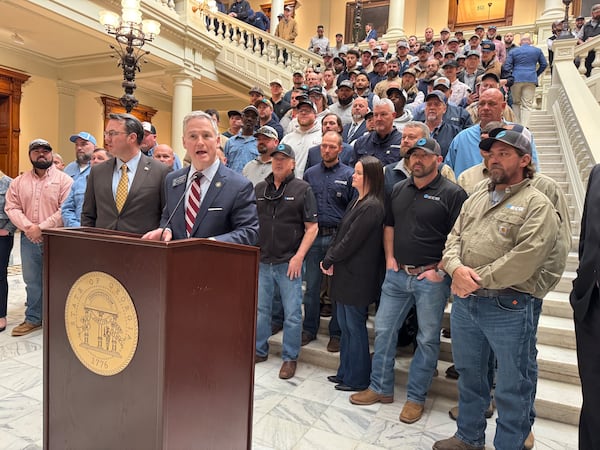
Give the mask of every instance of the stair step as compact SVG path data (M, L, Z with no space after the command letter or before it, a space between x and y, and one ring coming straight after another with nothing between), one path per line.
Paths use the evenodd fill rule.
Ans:
M540 151L539 156L539 161L541 166L544 167L546 163L562 163L564 168L563 160L564 161L563 155L559 152L553 153L546 153L548 152L541 153Z
M559 317L569 319L573 319L573 311L569 301L569 293L565 292L552 291L546 295L546 296L543 300L543 315L548 316Z
M535 405L537 417L574 425L578 424L581 403L582 399L580 386L574 384L541 378L538 381ZM299 361L308 363L331 369L333 374L339 364L339 354L327 352L326 347L328 339L325 335L319 335L316 340L303 347L300 353ZM437 367L439 375L434 377L430 389L431 394L442 395L457 402L458 396L457 380L450 379L445 377L445 372L451 363L447 361L439 360ZM395 374L395 384L403 390L407 383L409 366L412 356L401 352L400 356L397 356L394 370ZM282 332L270 338L270 354L281 355L282 337ZM540 375L546 373L544 367L544 372L540 371ZM397 402L404 401L398 397Z
M550 345L562 348L575 349L576 347L573 318L556 317L542 314L538 326L537 338L539 345Z

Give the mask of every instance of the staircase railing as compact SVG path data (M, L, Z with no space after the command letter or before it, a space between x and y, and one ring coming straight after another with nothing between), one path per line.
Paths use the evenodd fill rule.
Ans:
M208 32L215 35L216 40L230 47L235 46L246 54L262 60L288 72L290 80L294 71L303 71L308 66L314 66L323 65L323 59L319 55L300 48L289 42L272 35L246 23L219 12L212 12L202 7L197 12L202 18Z
M589 42L577 47L575 39L557 40L553 43L554 57L554 64L552 78L552 85L548 93L548 108L555 116L560 143L565 159L566 168L572 187L578 214L582 213L589 172L594 165L600 161L600 127L597 122L600 117L600 106L597 101L600 96L599 84L600 80L600 59L594 60L591 78L585 78L584 61L590 51L595 50L600 58L600 36ZM579 69L575 66L574 61L577 56L580 61Z

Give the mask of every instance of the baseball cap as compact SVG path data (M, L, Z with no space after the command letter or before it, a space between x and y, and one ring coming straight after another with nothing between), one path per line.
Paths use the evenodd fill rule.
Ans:
M532 155L531 141L525 134L514 130L509 130L502 128L498 128L493 130L489 133L489 137L481 141L479 145L480 149L484 151L489 151L495 142L502 142L520 150L526 154Z
M481 43L481 47L482 51L487 51L492 52L490 51L495 51L495 45L492 41L486 40Z
M274 139L278 139L278 135L275 129L269 126L261 126L254 134L255 138L259 135L263 135L269 138Z
M418 49L417 54L418 54L422 52L429 53L428 49L422 46Z
M340 89L343 87L350 88L348 89L354 90L354 87L352 81L348 80L343 80L340 84L337 89L339 90Z
M279 18L285 17L284 16L284 14L282 13L280 13L276 16Z
M409 74L415 77L416 77L417 73L415 69L413 68L407 68L402 74L402 75Z
M475 50L470 50L466 55L467 58L473 56L477 56L475 57L480 58L480 54L479 52Z
M489 27L488 25L488 30L491 29L495 29L493 30L497 29L496 25L490 25Z
M320 95L324 97L327 95L323 88L319 86L312 86L308 91L308 95Z
M228 117L230 118L234 116L240 116L242 115L241 111L237 110L229 110L227 113Z
M397 42L397 48L401 48L401 47L405 48L409 48L409 45L407 41L406 41L401 40Z
M488 78L492 78L497 82L499 83L500 82L500 78L496 74L492 72L488 72L481 75L481 81Z
M441 149L438 143L435 139L426 137L428 138L422 138L417 141L414 146L407 150L406 157L416 150L423 150L430 154L441 155Z
M440 77L436 78L433 84L434 89L439 86L443 86L447 89L450 89L451 87L451 83L449 79L445 77Z
M454 60L449 60L442 65L442 68L453 67L457 68L458 67L458 63ZM450 54L454 55L454 52L447 52L446 55Z
M52 152L52 148L48 141L44 140L45 139L38 138L30 142L29 146L29 150L30 152L36 148L41 147L47 148Z
M378 59L376 60L374 65L376 66L377 65L382 63L385 64L387 63L387 60L385 58L381 57L380 58L376 58Z
M361 54L369 53L372 57L373 53L370 49L366 49L362 51Z
M407 98L407 94L405 90L396 85L392 85L387 89L386 94L389 97L392 92L399 92L406 102Z
M273 105L271 101L270 100L266 98L262 98L258 103L256 106L258 107L261 104L265 104L271 108L272 109L273 109Z
M299 75L303 76L304 75L302 71L298 70L297 70L293 72L293 76Z
M482 26L484 25L477 25L474 30L475 30L475 31L479 29L483 30L486 29Z
M242 110L242 114L244 114L250 111L254 112L257 116L258 114L258 110L255 106L251 105L248 105Z
M416 56L411 56L408 58L409 64L414 64L419 62L419 58Z
M441 29L440 33L444 33L445 32L450 33L450 29L447 27L445 27Z
M453 37L449 39L448 42L449 43L454 43L452 42L459 43L459 40L455 37Z
M425 101L430 100L428 99L436 98L442 102L445 103L446 101L446 96L441 91L437 90L434 90L428 94L425 99Z
M469 38L469 40L474 39L474 38L478 40L480 39L479 35L475 34L471 35Z
M345 60L340 56L338 55L334 57L333 59L334 63L337 59L338 60L342 62L345 63Z
M249 94L253 93L257 93L264 96L264 93L262 89L258 86L255 86L250 89Z
M302 99L304 100L299 101L297 107L295 108L300 109L300 108L303 105L307 105L309 106L314 110L312 111L317 112L317 109L315 105L312 101L306 99Z
M156 134L156 130L154 126L149 122L145 121L146 122L142 122L142 124L144 132L147 132L151 134Z
M272 153L272 156L279 153L286 156L287 157L293 159L295 159L295 154L293 150L289 145L285 144L279 144L276 148Z
M285 6L284 10L291 11L292 11L292 7L290 6Z
M77 139L78 138L88 141L95 145L96 145L97 142L95 137L91 134L87 132L82 131L77 134L76 134L70 136L70 141L74 143ZM156 134L156 131L154 131L153 134ZM148 122L143 122L146 123Z
M581 16L581 15L577 17L576 16L576 20L585 20L585 16Z
M464 54L460 53L457 56L456 54L456 59L457 61L461 59L466 59L466 56Z
M282 87L283 87L282 80L277 78L275 79L273 79L269 84L271 85L276 84Z

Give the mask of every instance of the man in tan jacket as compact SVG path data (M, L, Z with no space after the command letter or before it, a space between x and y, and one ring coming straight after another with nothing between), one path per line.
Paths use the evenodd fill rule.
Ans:
M284 16L279 22L276 28L275 32L275 36L279 37L294 44L296 38L298 34L298 28L297 23L292 16L292 9L289 5L284 8Z

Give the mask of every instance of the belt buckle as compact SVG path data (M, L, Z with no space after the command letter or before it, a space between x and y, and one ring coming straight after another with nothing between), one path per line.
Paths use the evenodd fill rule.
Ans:
M411 276L414 275L410 273L410 270L414 269L417 267L413 265L404 265L404 270L407 274L407 275Z

